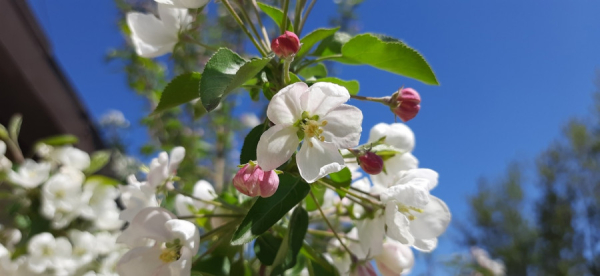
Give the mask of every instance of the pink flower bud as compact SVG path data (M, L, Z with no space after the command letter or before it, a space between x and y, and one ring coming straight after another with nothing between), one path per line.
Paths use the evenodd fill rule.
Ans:
M301 45L298 36L292 32L286 30L285 33L274 39L271 44L271 48L276 55L282 58L287 58L292 56L296 54L299 50Z
M381 157L374 153L369 151L364 155L363 155L358 158L361 168L367 173L373 175L380 174L383 169L383 160Z
M248 196L254 197L255 196L260 196L264 198L272 196L277 190L279 183L279 178L275 171L263 171L258 165L251 163L244 165L238 172L233 179L233 185L238 191Z
M420 96L417 91L411 88L403 88L398 94L396 99L397 105L393 110L396 115L401 118L402 121L406 122L412 119L416 116L420 109L420 104L421 100Z
M377 276L377 273L376 273L374 268L370 262L365 262L367 263L359 264L358 264L356 268L350 275L353 276Z

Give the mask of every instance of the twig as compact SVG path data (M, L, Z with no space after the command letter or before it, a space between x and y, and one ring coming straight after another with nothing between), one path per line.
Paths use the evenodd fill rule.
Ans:
M333 227L329 221L326 217L324 213L321 208L320 204L319 204L317 199L312 191L313 190L310 190L310 194L314 202L322 216L325 222L331 230L334 235L338 240L342 246L350 255L351 256L353 256L353 254L344 243Z
M270 40L268 33L263 23L261 18L256 0L252 0L251 3L252 1L251 5L255 13L259 24L261 28L262 33L264 37L264 39L267 44L267 49L271 50L270 49L270 44L269 46Z
M308 16L312 10L313 6L316 4L316 0L312 0L307 9L302 19L302 21L300 25L299 30L296 31L298 36L302 33L303 28L308 17Z
M246 211L241 208L227 203L210 200L207 200L196 197L188 193L178 189L174 189L173 191L180 194L191 198L195 200L209 204L215 205L215 206L224 208L240 212L240 213L244 213Z
M288 17L287 15L289 7L289 0L283 0L283 6L282 8L283 14L281 28L281 34L283 34L287 29L287 23Z
M249 37L254 45L261 54L263 57L267 55L264 51L260 45L252 35L245 25L241 19L237 14L231 5L228 0L222 0L223 3L226 7L229 12L234 18L235 20L242 29L245 34Z

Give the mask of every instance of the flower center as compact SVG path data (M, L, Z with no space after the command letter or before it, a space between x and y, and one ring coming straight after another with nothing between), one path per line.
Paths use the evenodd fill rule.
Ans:
M302 115L302 119L298 121L295 125L299 128L298 135L299 139L310 138L318 138L322 143L326 139L322 135L323 131L322 127L326 126L328 122L325 120L319 121L319 115L310 116L305 110ZM312 142L308 141L309 146L313 146Z
M403 205L405 204L398 203L398 211L404 214L408 219L412 221L416 219L416 217L410 212L412 211L418 213L423 213L424 211L424 210L419 208Z
M159 259L165 263L168 263L176 261L180 259L181 255L180 251L181 251L182 246L179 239L177 239L172 242L167 242L164 249L162 249Z

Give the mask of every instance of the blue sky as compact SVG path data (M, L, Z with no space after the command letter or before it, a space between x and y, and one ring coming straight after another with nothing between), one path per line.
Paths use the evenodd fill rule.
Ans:
M590 111L595 70L600 67L600 2L591 0L570 1L548 0L542 1L490 0L434 1L366 0L359 10L361 32L383 33L403 40L424 55L438 76L442 86L429 86L406 78L363 66L336 67L340 78L360 80L362 95L377 96L389 95L402 85L418 89L423 99L420 115L408 124L418 137L415 153L422 167L432 168L440 173L440 185L432 192L448 203L455 220L468 220L466 196L474 193L478 177L501 175L508 163L516 158L530 161L560 134L561 128L572 116L583 116ZM148 113L141 98L129 91L124 75L115 64L109 65L103 61L107 50L125 43L116 27L117 12L112 1L51 0L29 0L51 42L56 57L93 116L97 118L109 109L119 109L134 123ZM391 112L375 103L353 102L364 111L363 138L366 142L369 128L377 122L394 122ZM316 6L305 31L326 25L331 14L335 12L333 1L321 0ZM454 251L450 234L441 238L438 254L446 254ZM131 139L146 139L144 128L134 127L130 135Z

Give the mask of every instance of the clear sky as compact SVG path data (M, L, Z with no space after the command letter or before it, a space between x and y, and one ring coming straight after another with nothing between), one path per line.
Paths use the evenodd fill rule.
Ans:
M446 201L456 221L468 221L466 196L474 193L478 177L501 175L509 161L519 158L530 161L556 138L569 117L585 115L590 110L595 70L600 67L600 2L592 0L565 1L561 0L528 1L508 0L414 1L392 0L366 0L359 10L361 32L383 33L403 40L424 55L438 76L442 86L428 86L406 78L363 66L337 67L340 79L360 79L362 95L377 96L389 95L402 85L418 89L423 99L420 115L408 124L416 133L417 145L414 155L420 160L421 167L432 168L440 173L440 184L432 193ZM107 50L125 43L116 27L117 11L112 1L50 0L29 0L52 44L56 57L93 116L97 118L109 109L120 109L130 121L135 122L148 113L141 98L134 95L127 87L125 77L116 64L109 65L103 60ZM387 109L375 103L352 102L363 110L365 119L363 123L364 135L362 140L366 141L370 127L379 122L393 122L393 117ZM331 14L335 12L333 0L320 0L311 15L307 30L326 25ZM451 234L442 236L437 255L449 254L454 248ZM133 127L130 140L146 139L144 128Z

